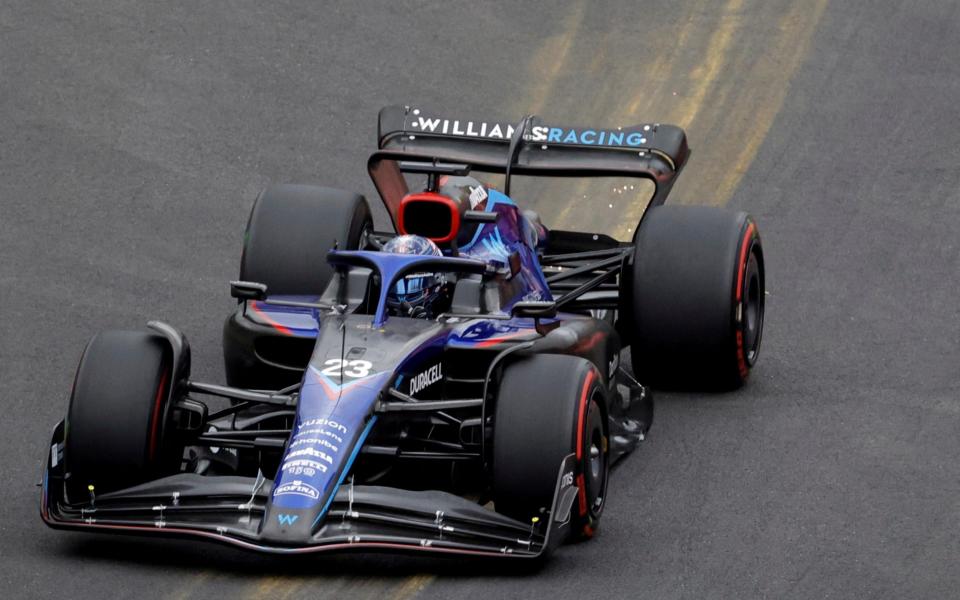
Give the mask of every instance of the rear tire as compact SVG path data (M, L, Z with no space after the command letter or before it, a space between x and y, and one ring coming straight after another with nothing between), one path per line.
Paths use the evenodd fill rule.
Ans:
M643 220L637 235L630 280L626 286L625 306L634 372L639 380L661 388L695 390L729 390L743 385L757 359L761 339L764 313L764 268L762 247L756 225L746 213L710 207L688 206L660 206L651 208Z
M170 344L161 336L141 331L107 331L95 335L88 344L79 364L66 422L65 459L68 472L68 492L73 502L87 500L88 485L94 485L97 493L113 491L141 483L178 470L183 449L168 441L166 427L172 378Z
M575 454L578 459L574 479L580 491L571 511L571 531L575 539L591 538L596 528L604 506L609 469L609 448L603 384L600 374L592 363L579 357L560 355L536 355L511 364L504 370L496 402L493 453L493 494L496 511L526 523L552 507L561 463L568 454Z
M252 208L245 235L240 271L240 280L267 284L269 294L305 295L320 296L327 286L334 271L325 258L336 243L340 250L354 250L361 247L363 236L373 229L370 208L362 195L337 189L302 185L285 184L272 186L262 192Z
M373 230L369 206L362 195L335 189L302 185L275 185L264 190L254 203L246 229L239 279L266 284L269 295L289 295L320 296L329 284L334 271L327 261L327 254L335 245L342 250L362 249L366 244L366 236ZM314 344L308 338L292 338L288 332L251 330L249 321L240 311L227 318L223 332L223 350L227 384L236 387L284 387L300 380L302 374L298 367L305 368ZM282 364L257 355L257 344L270 345L273 356L283 356Z

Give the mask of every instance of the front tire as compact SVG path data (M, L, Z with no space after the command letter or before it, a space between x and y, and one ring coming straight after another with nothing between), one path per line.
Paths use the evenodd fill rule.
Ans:
M66 422L65 458L68 474L68 493L72 501L86 500L88 486L93 485L97 493L113 491L141 483L178 470L183 448L173 442L166 428L173 377L169 344L162 336L142 331L105 331L94 336L85 349L77 371Z
M571 531L575 540L591 537L596 529L604 506L609 472L609 447L605 413L604 384L595 366L584 358L562 355L536 355L511 364L504 370L496 401L493 453L493 494L496 511L526 523L552 507L560 465L568 454L576 455L575 483L579 489L578 498L571 510Z

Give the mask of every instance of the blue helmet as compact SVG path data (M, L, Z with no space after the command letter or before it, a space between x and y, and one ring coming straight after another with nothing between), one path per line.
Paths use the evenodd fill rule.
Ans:
M408 274L396 282L393 289L387 294L387 304L392 313L404 316L423 317L433 316L433 303L442 293L442 289L446 283L446 279L442 274L423 272L416 272ZM391 253L430 256L444 256L435 243L424 237L413 235L400 235L384 244L382 251Z

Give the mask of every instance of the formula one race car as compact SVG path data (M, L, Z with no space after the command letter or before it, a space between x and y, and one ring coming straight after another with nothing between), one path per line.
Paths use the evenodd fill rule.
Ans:
M757 229L748 214L716 208L662 205L689 153L683 130L659 123L608 130L550 126L529 115L517 124L441 118L416 107L396 106L380 112L379 146L367 166L396 231L375 232L367 201L355 193L302 185L270 186L254 203L245 234L239 280L230 284L239 307L225 322L223 341L227 386L191 380L190 349L183 335L165 323L151 322L147 331L107 331L92 337L80 361L66 419L55 428L43 475L42 519L54 528L198 536L264 552L293 553L353 549L388 549L534 558L544 556L565 540L592 537L604 508L610 465L637 446L653 422L651 387L698 390L733 389L744 383L757 358L764 312L763 255ZM591 210L615 207L613 225L633 233L623 242L606 233L551 230L531 207L549 210L582 202ZM632 193L645 184L652 190L644 199Z

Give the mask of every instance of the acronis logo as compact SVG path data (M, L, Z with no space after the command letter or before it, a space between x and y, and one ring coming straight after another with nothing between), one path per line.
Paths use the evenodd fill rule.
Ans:
M530 128L529 133L525 134L524 139L529 142L550 143L569 145L619 147L643 147L647 142L647 135L651 129L650 125L643 126L642 130L629 131L605 129L576 129L538 125ZM425 133L491 139L510 139L515 131L513 125L501 123L465 120L456 120L419 116L410 122L410 128Z
M278 520L281 525L292 526L298 519L300 515L295 515L279 513L278 516Z

